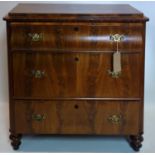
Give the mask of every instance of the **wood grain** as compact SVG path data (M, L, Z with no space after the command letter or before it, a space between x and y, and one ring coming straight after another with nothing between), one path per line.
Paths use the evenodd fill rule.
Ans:
M123 102L95 101L55 101L15 101L15 128L18 133L31 133L38 134L36 133L45 134L89 134L120 135L137 134L139 131L139 116L141 103L137 102ZM108 118L112 115L122 115L122 120L120 124L114 124L108 121ZM32 114L37 114L46 115L46 119L41 121L32 120Z
M113 43L110 39L110 35L119 34L124 36L124 40L119 43L119 50L123 52L142 51L142 32L143 24L138 23L138 24L119 23L113 24L108 23L104 24L104 23L100 24L100 23L96 24L72 23L67 24L67 23L62 24L54 23L29 23L23 22L25 23L12 23L11 26L12 31L11 32L11 44L12 50L21 50L21 51L26 49L30 51L30 50L43 51L51 50L51 52L57 50L61 51L61 50L65 51L69 50L70 51L107 51L116 51L116 43ZM37 33L38 34L43 34L43 40L39 41L32 41L28 34L33 34Z
M86 22L90 21L109 22L138 22L144 22L148 21L148 18L144 17L143 13L141 12L129 5L124 5L118 4L112 5L114 4L102 5L94 5L86 4L88 5L74 4L34 4L30 3L32 4L20 4L13 9L3 20L12 21L55 21L60 22L65 21L63 22L74 21L81 21Z
M72 53L58 54L40 54L28 53L23 54L15 53L13 55L13 65L14 93L14 97L22 98L23 97L39 99L47 99L68 97L75 98L91 98L95 97L100 98L138 98L141 96L140 91L140 77L141 68L140 64L141 60L140 54L122 54L122 75L117 79L112 78L108 73L108 70L112 70L112 54L100 54L96 53L86 54L76 54ZM42 78L35 78L32 74L32 70L40 70L45 72L45 76Z
M7 23L8 68L9 74L10 130L10 135L11 143L14 149L18 149L21 142L21 134L73 134L77 135L81 134L94 135L121 135L129 137L131 145L137 152L141 146L143 129L144 103L144 89L145 35L146 23L149 19L139 11L128 5L62 5L30 4L21 4L7 14L4 18ZM115 34L124 35L124 39L119 43L118 49L121 53L122 71L121 76L117 79L112 78L108 73L108 70L112 70L112 55L117 49L117 44L110 40L110 36ZM38 41L31 39L32 34L41 34L42 38Z

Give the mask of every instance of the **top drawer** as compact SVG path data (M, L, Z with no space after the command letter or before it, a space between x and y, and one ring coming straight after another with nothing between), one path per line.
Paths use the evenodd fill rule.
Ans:
M115 42L110 39L111 35L119 34L124 36L123 40L119 44L119 50L125 52L137 51L141 51L142 49L143 24L135 23L131 24L127 23L100 23L96 24L88 23L46 23L47 22L41 23L42 22L34 23L32 22L24 23L25 22L19 23L16 22L11 24L11 48L14 50L35 50L44 51L48 50L53 51L67 51L65 50L74 51L116 51L116 46Z

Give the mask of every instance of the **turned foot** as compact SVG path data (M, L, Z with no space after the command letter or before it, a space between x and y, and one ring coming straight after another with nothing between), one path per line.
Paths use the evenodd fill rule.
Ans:
M139 151L139 150L142 146L143 137L142 134L138 134L140 135L133 135L129 136L129 141L131 146L135 151Z
M21 134L17 134L11 133L9 139L10 137L11 143L11 144L14 150L18 150L21 143Z

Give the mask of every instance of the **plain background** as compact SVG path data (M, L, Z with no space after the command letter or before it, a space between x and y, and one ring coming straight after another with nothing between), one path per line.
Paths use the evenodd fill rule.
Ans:
M138 9L143 12L146 16L150 18L150 20L147 24L146 39L146 50L145 73L145 108L144 131L144 139L143 146L140 152L155 152L155 141L154 143L155 135L154 133L155 129L155 78L155 20L155 2L119 2L113 1L115 2L110 1L106 2L96 1L85 1L81 2L74 1L70 2L43 2L46 3L86 3L84 4L90 3L94 4L97 3L101 4L106 3L113 3L111 4L120 3L126 3L130 4ZM31 136L27 136L22 138L22 144L18 152L133 152L124 138L102 137L58 137L54 136L54 137ZM0 152L14 152L10 146L9 135L9 114L8 91L7 57L6 34L6 30L5 23L2 19L15 5L20 2L4 2L0 1ZM37 3L42 3L41 1Z

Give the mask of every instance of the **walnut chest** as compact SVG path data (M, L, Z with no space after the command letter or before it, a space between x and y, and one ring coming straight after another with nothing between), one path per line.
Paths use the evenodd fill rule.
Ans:
M50 4L19 4L3 19L7 21L8 60L9 72L10 122L10 135L11 143L14 149L18 149L20 144L21 136L25 134L56 134L79 135L115 135L128 137L130 143L134 150L138 151L141 146L143 130L144 84L144 67L145 45L145 26L148 19L139 11L128 5L108 5Z

